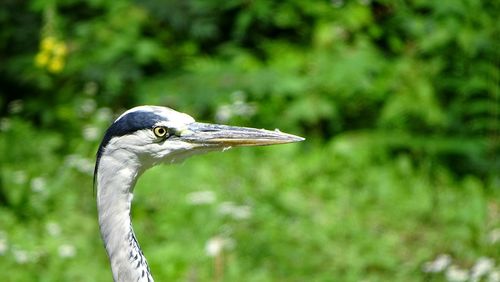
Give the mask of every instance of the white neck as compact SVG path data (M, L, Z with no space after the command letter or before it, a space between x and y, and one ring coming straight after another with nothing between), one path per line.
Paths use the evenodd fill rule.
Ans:
M141 172L140 163L134 155L124 150L115 150L117 151L107 152L101 156L96 182L97 188L97 201L99 224L102 238L111 263L114 281L124 282L133 281L153 281L147 262L136 240L131 224L130 213L131 207L131 203L133 196L132 191L137 178Z

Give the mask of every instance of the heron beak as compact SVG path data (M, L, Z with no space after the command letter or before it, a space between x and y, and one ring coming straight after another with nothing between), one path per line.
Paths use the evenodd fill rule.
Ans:
M273 131L262 129L213 124L201 123L195 122L190 124L189 124L187 129L181 132L180 137L184 141L201 145L222 147L231 146L258 146L291 143L305 140L304 138L290 134L284 133L277 130Z

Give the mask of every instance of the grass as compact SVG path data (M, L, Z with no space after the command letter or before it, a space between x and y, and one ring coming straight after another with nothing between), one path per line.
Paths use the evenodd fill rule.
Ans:
M164 281L445 281L445 274L425 274L421 266L441 254L450 254L455 265L469 269L479 257L493 258L498 269L500 254L499 242L491 241L489 234L500 227L499 190L472 176L454 177L444 168L429 161L416 164L409 155L384 156L362 148L350 147L338 140L323 145L313 140L302 144L261 148L244 148L194 157L179 165L155 168L145 173L137 184L133 207L133 220L136 233L156 279ZM2 168L3 194L7 196L7 205L0 206L0 263L5 281L111 281L111 272L98 232L91 176L80 171L77 166L62 165L63 159L53 154L43 166L32 156ZM211 257L206 253L207 243L215 239L224 250ZM91 151L91 146L81 145L77 149L81 152ZM25 180L16 179L23 168Z

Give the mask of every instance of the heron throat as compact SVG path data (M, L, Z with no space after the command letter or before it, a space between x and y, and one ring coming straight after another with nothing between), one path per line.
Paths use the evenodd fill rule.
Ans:
M133 195L133 188L136 182L137 178L142 172L138 161L132 156L125 151L117 150L102 155L96 175L97 199L98 216L100 231L111 265L114 281L120 282L131 281L153 281L148 264L138 243L132 227L130 214Z

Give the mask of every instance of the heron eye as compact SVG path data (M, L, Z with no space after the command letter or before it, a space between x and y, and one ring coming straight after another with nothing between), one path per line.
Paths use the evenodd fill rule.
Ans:
M157 126L159 127L154 127L153 130L154 134L158 137L160 138L165 137L167 133L167 129L166 128L162 126Z

